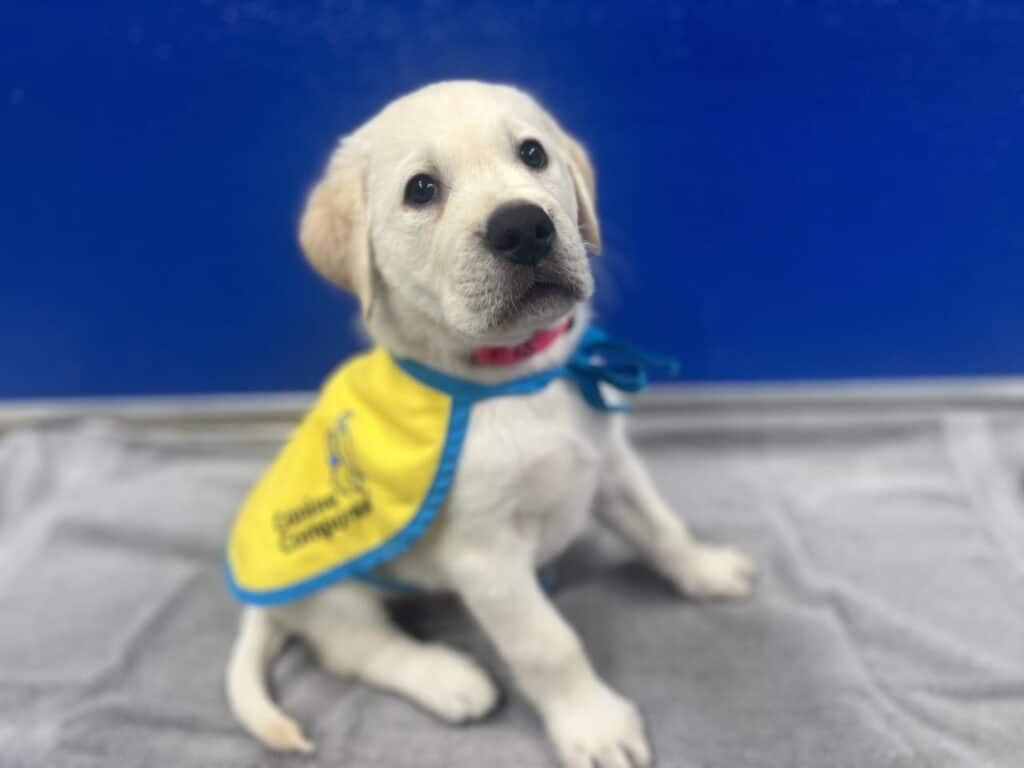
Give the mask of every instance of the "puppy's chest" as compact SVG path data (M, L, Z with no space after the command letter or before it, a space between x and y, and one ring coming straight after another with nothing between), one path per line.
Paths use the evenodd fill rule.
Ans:
M452 497L452 515L468 515L495 525L513 525L546 549L560 550L578 531L590 511L606 449L612 417L589 408L570 382L557 381L538 394L485 401L474 406Z

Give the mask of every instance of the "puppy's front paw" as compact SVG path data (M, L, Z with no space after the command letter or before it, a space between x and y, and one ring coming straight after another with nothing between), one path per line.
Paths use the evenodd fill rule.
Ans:
M699 599L734 598L746 596L751 592L755 573L755 566L749 558L739 551L731 547L719 547L707 545L696 545L681 562L675 580L677 585L686 595Z
M633 704L601 684L552 708L545 713L545 725L564 768L644 768L651 765L651 753L640 714Z

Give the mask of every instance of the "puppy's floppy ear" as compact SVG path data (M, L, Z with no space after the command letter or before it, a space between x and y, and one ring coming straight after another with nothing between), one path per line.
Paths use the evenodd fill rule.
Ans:
M592 252L600 254L602 247L600 226L596 213L596 182L595 173L588 154L583 145L567 134L563 134L565 143L569 168L576 194L578 207L578 224L583 238Z
M365 179L366 168L364 159L352 143L347 140L333 155L324 176L313 189L308 198L300 221L299 236L300 244L310 264L324 277L355 294L360 302L364 318L369 315L373 297L373 274Z

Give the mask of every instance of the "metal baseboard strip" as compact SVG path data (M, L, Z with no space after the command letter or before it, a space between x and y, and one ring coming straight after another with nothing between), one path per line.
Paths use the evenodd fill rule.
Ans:
M864 421L913 422L941 411L1024 411L1024 377L992 378L850 381L819 383L786 383L707 385L659 385L633 400L637 421L656 427L662 418L670 418L675 429L683 422L691 428L746 428L772 425L810 428L821 423L854 425ZM290 425L300 418L316 397L314 392L280 392L148 397L12 400L0 402L0 431L81 420L100 420L141 427L235 427L249 425Z
M653 387L643 396L643 408L648 409L690 410L811 409L865 409L912 408L929 410L1011 408L1024 407L1024 377L965 378L947 379L843 380L824 382L798 382L704 385L674 385Z
M178 426L212 427L217 425L232 426L281 423L294 423L314 401L315 392L278 392L273 393L241 393L205 395L110 397L71 399L41 399L0 401L0 431L83 420L108 421L143 427Z

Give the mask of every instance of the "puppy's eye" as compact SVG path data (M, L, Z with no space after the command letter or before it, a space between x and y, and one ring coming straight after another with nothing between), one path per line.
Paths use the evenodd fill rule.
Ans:
M405 204L418 207L427 205L436 199L439 192L439 184L435 179L426 174L418 174L410 179L405 188L404 195L404 200Z
M546 167L548 163L548 158L544 149L540 143L532 139L528 139L521 144L519 150L519 155L523 162L528 166L535 169L542 169Z

